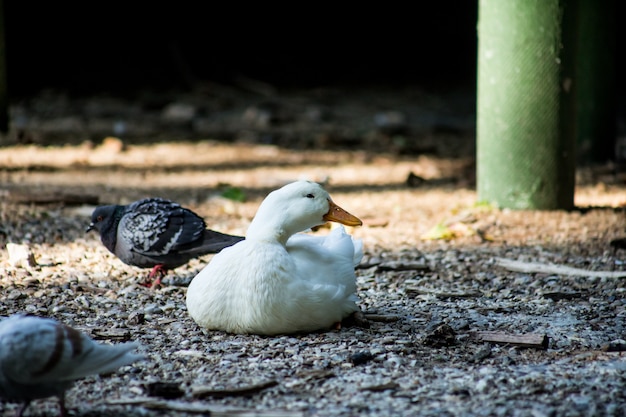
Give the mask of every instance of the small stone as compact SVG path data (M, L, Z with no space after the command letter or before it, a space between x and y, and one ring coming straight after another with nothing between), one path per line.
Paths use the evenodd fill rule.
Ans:
M355 365L360 365L368 362L375 358L374 357L369 350L358 352L356 353L351 355L349 359Z
M148 315L158 314L162 314L164 312L163 311L158 305L154 304L148 304L144 309L144 313Z
M16 244L8 242L6 246L9 256L9 262L13 267L22 268L26 268L26 269L34 267L37 265L33 254L29 246L25 244Z
M129 314L127 321L127 325L139 325L144 323L145 321L145 314L142 312L138 311L134 311Z
M17 290L11 290L6 297L9 300L15 300L22 299L26 298L26 295L21 292Z
M445 347L453 345L456 343L456 334L450 326L446 324L442 324L435 328L432 332L426 336L423 343L428 346L435 347Z

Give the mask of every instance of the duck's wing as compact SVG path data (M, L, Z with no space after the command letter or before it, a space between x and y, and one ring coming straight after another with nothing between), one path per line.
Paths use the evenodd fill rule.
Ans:
M346 257L352 257L353 267L359 264L363 256L363 243L361 239L357 239L347 233L343 225L339 225L338 227L334 228L328 236L323 240L322 245L327 249L333 253L336 253Z
M356 279L354 271L355 266L360 260L363 254L362 249L362 242L346 233L342 226L335 229L327 236L314 236L306 234L297 234L292 236L286 244L286 248L294 262L298 271L298 277L312 284L336 285L344 288L344 293L352 293L356 291Z

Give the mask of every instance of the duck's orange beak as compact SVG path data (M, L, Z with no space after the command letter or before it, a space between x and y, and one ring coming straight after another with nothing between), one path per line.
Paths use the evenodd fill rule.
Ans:
M332 221L340 223L349 226L358 226L362 225L362 221L355 216L349 213L337 205L329 198L329 211L322 217L326 221Z

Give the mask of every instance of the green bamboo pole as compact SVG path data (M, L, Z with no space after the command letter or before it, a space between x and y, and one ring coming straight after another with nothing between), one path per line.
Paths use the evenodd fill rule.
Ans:
M517 209L569 209L573 207L574 196L575 150L573 137L561 133L561 114L560 66L562 9L559 0L479 0L478 42L477 119L477 191L479 200L494 203L501 207Z

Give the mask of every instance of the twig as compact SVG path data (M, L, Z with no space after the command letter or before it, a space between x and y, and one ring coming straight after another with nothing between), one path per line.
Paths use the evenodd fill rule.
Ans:
M261 383L240 387L217 389L205 386L195 386L191 388L193 396L197 398L213 397L220 398L231 396L242 396L254 394L271 387L278 385L278 381L274 380L270 380Z
M370 391L377 392L389 390L395 390L399 388L399 384L395 382L389 382L380 384L361 387L360 390L365 391Z
M422 262L389 262L387 263L383 263L377 266L377 271L406 271L419 270L426 271L430 269L426 263Z
M177 400L172 401L155 399L148 397L140 397L138 398L122 398L114 400L110 400L105 403L108 405L122 405L141 406L150 409L176 411L209 415L213 417L226 417L230 416L245 417L303 417L305 413L298 411L276 410L250 410L229 408L217 405L211 405L198 401L188 402Z
M529 262L518 261L504 258L496 258L497 264L502 267L511 271L526 273L540 273L575 276L582 276L598 278L619 278L626 277L626 271L620 271L616 272L612 271L592 271L560 265L552 264L544 264Z
M366 320L377 322L394 322L400 320L400 316L396 315L392 315L374 314L365 313L364 315Z
M514 335L496 331L479 331L474 334L474 337L480 341L485 342L507 345L511 345L523 347L543 349L547 349L549 345L549 339L547 335L543 334L533 334L533 333Z
M416 295L414 294L423 295L432 295L438 298L448 298L452 299L457 298L472 298L479 297L483 294L476 292L461 293L437 291L425 288L415 287L406 287L405 291L407 295Z

